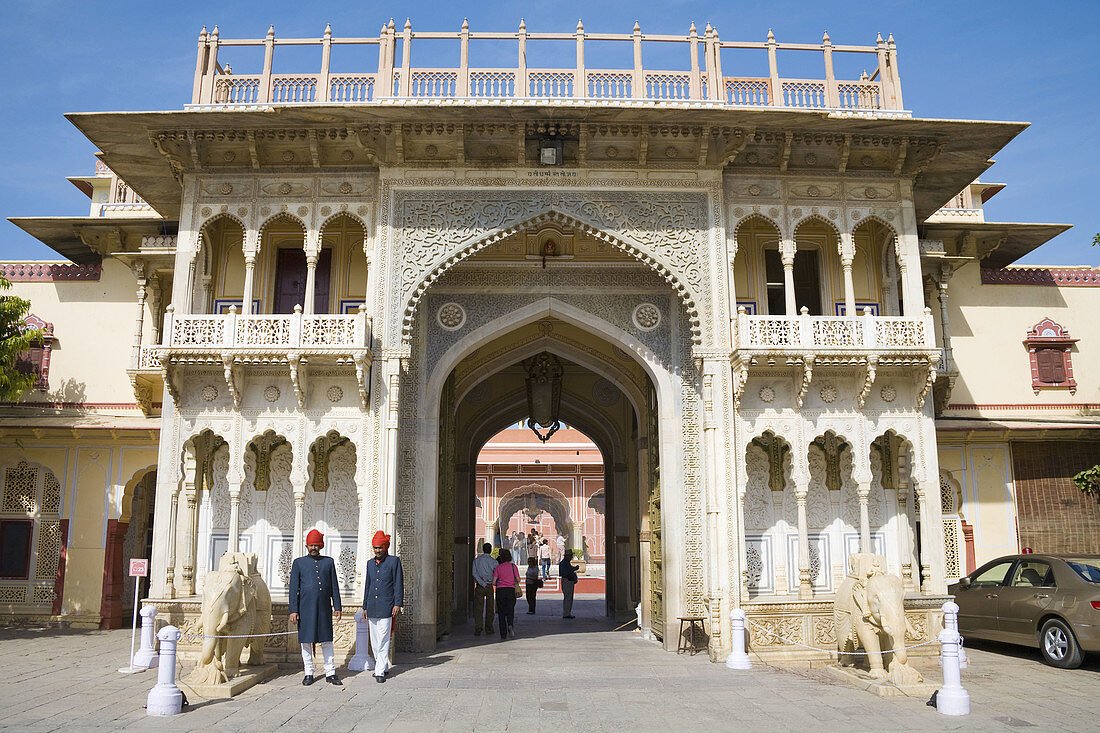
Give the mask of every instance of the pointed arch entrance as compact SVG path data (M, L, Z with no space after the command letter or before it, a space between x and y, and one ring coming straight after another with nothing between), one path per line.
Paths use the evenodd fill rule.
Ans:
M524 242L532 230L516 231L456 263L418 292L413 319L406 319L409 346L400 373L384 375L392 394L400 394L394 456L392 519L406 571L407 622L398 630L403 647L428 649L467 613L469 566L473 553L473 494L469 490L480 445L498 430L527 416L521 361L547 350L567 364L561 419L586 431L599 446L605 460L607 536L608 610L613 615L627 617L641 601L644 631L675 646L677 615L706 613L700 417L701 383L692 356L699 318L685 306L684 290L631 253L607 245L591 232L564 224L555 231L557 246L574 246L572 260L528 258Z

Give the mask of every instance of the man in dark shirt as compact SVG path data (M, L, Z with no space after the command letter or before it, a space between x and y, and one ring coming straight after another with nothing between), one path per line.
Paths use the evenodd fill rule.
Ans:
M375 557L367 562L363 607L368 623L373 658L368 654L366 669L373 669L376 681L383 684L390 666L389 649L393 625L403 605L403 574L399 558L388 555L391 537L380 530L375 533L372 543Z
M323 534L315 529L309 532L306 539L307 555L294 560L291 571L289 590L289 622L298 625L298 634L305 671L303 685L311 685L314 681L313 647L317 642L321 643L326 679L330 684L343 685L335 673L333 638L333 621L340 621L342 608L339 592L339 584L333 559L319 554L324 545Z
M559 574L563 596L563 618L573 619L572 608L575 586L579 579L576 568L572 563L573 557L572 551L567 545L564 549L563 557L559 565Z

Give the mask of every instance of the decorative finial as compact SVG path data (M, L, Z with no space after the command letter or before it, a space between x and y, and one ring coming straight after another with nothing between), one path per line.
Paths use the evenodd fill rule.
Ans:
M768 42L773 42L775 41L775 37L772 29L770 28L769 27L767 38Z
M468 19L464 18L462 26L462 30L464 31L468 31L469 29Z
M866 69L865 68L861 73L860 80L862 81L866 81L870 78Z
M218 25L215 25L210 37L212 40L216 40L218 38L219 34L219 29Z
M275 33L274 25L273 24L269 26L269 28L267 32L267 38L273 38Z
M876 44L882 45L881 44L883 43L883 39L880 32L879 34L878 32L876 40Z
M583 32L583 24L581 20L582 19L578 19L578 23L576 29L577 32L579 33Z
M411 24L411 20L408 16L404 25L404 29L407 31L411 30L412 25Z
M696 25L695 24L693 20L690 25L689 32L690 35L697 35Z
M709 36L712 32L712 27L709 21L706 24L704 33Z
M394 30L395 26L394 18L392 17L391 17L388 24L388 28L392 31Z
M890 34L889 32L887 42L890 45L895 45L895 41L893 36L891 32Z
M633 33L637 34L640 33L640 26L638 20L636 20L636 21L633 28Z
M521 33L526 31L526 26L524 18L521 18L521 20L519 26L519 30Z
M207 36L208 35L206 26L204 25L201 30L199 36L199 40L205 40Z
M830 42L830 38L828 33L826 29L823 34L823 43L828 43Z
M330 38L332 34L331 24L326 22L326 26L324 32L324 36L328 38Z

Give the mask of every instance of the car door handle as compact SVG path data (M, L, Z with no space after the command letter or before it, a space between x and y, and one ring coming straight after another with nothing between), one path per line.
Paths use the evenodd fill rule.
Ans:
M986 598L992 598L990 599L996 598L999 596L996 594L986 594Z
M1042 594L1038 593L1033 595L1035 598L1040 599L1049 598L1051 594Z

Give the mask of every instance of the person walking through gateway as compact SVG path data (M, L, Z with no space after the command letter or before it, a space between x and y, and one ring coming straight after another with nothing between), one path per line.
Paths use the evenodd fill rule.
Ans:
M493 619L495 612L493 578L493 572L499 563L491 555L493 547L490 543L483 543L482 548L482 553L474 559L472 573L474 581L473 600L473 612L475 627L475 636L480 636L483 631L487 634L493 633Z
M372 670L377 682L384 683L390 667L389 647L393 625L403 606L403 573L399 558L388 554L391 537L378 529L372 540L374 559L367 562L363 608L368 621L370 640L373 657L368 653L366 669Z
M552 551L546 538L542 538L538 548L538 557L541 567L543 580L548 580L550 576L550 568Z
M527 614L534 614L535 612L537 590L543 586L543 581L540 577L539 569L534 557L528 559L528 567L525 576L525 594L528 607Z
M298 626L297 636L300 644L305 674L302 684L309 687L314 681L314 646L318 641L321 645L326 680L333 685L343 685L335 673L333 637L333 621L339 622L342 609L334 560L330 557L319 555L324 546L323 534L314 528L307 534L306 541L307 555L295 559L292 565L289 586L289 622Z
M499 563L494 572L494 583L496 587L496 603L500 635L501 639L506 639L509 635L515 637L514 622L514 614L520 579L519 569L512 561L511 553L506 549L502 549L498 556Z
M572 564L573 554L567 545L564 549L563 557L558 567L563 599L563 618L573 619L572 608L575 586L579 579L576 567Z

